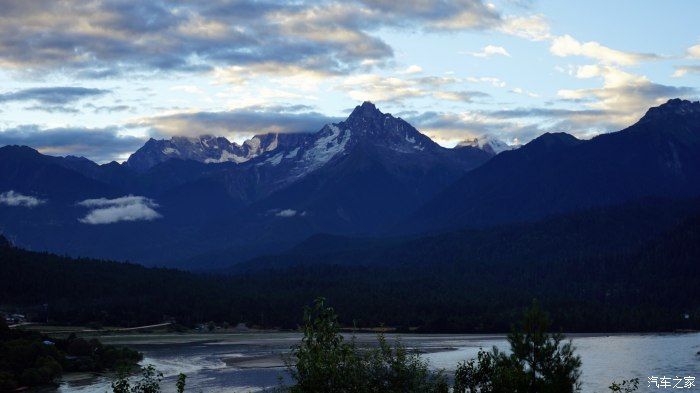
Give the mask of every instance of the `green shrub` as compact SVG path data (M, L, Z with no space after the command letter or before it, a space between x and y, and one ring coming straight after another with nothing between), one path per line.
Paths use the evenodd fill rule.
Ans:
M526 312L520 329L513 329L508 338L511 350L510 356L494 348L489 352L480 350L476 359L460 364L455 372L454 393L517 393L521 392L562 393L580 391L580 358L575 354L571 342L563 343L563 334L548 334L550 324L547 315L534 303L532 308Z
M354 339L346 341L340 333L336 314L332 308L327 306L324 299L317 299L313 308L306 308L304 318L303 338L301 344L293 348L292 355L287 361L287 367L295 384L287 389L294 393L355 392L359 393L368 392L419 392L448 392L448 386L445 378L442 374L429 371L427 363L421 360L416 353L411 353L399 342L392 346L380 335L378 339L379 346L375 349L359 349Z

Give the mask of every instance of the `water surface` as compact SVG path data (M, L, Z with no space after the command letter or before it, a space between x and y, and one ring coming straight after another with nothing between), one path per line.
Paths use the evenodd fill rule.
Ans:
M177 375L182 371L188 375L188 392L255 392L278 386L288 380L281 357L302 337L295 333L242 333L238 334L182 334L105 336L101 338L105 343L123 345L142 351L145 356L143 364L152 364L164 374L163 391L167 393L173 392ZM606 392L611 381L639 377L641 392L657 392L665 390L647 388L647 377L652 375L673 377L700 376L700 333L687 334L607 335L570 335L582 360L583 392ZM480 348L498 347L502 350L508 349L504 335L431 335L389 334L387 340L400 339L404 345L418 350L434 369L442 369L449 374L453 373L458 363L474 357ZM110 391L110 376L81 374L66 377L56 392L104 393ZM376 336L369 334L358 334L359 345L373 345ZM700 392L698 387L679 391Z

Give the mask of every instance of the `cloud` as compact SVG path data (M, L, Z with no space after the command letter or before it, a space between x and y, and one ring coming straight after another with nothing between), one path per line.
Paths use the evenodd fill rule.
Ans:
M91 109L95 113L112 113L119 112L132 111L134 108L128 105L105 105L97 106L93 104L86 104L82 106L87 109Z
M577 110L565 109L543 108L518 108L516 109L503 109L488 112L489 116L502 119L525 118L568 118L572 116L597 116L605 114L605 112L601 110Z
M434 140L445 146L455 146L459 141L469 140L486 135L493 135L511 145L516 145L530 140L549 130L540 124L531 124L499 118L498 116L492 116L487 112L474 111L456 112L445 112L427 111L427 112L403 115L404 118Z
M486 83L490 84L495 87L503 88L507 85L504 81L498 78L494 77L467 77L466 80L473 83Z
M354 100L359 101L388 102L399 103L408 99L431 97L443 100L470 102L475 98L482 98L490 96L480 91L458 90L453 90L462 80L452 77L421 76L417 77L384 76L377 74L359 74L344 78L337 87L348 94Z
M241 136L245 137L254 134L271 132L290 133L318 131L323 125L343 120L335 117L329 117L313 111L308 111L308 106L255 106L227 111L213 112L201 112L179 113L142 119L134 126L146 126L161 134L197 136L204 134L212 134L232 137Z
M297 216L302 216L302 217L306 215L306 212L298 212L297 210L291 209L281 209L283 210L275 211L275 216L279 217L288 218L294 217Z
M494 7L480 0L438 0L434 1L416 0L409 0L398 2L391 0L360 0L361 9L376 23L383 25L406 26L417 24L428 30L449 30L488 29L499 23L501 17Z
M688 74L700 74L700 65L687 65L685 66L677 66L675 67L675 71L672 76L675 77L680 77L684 76Z
M130 195L113 199L102 198L85 200L77 203L77 205L93 209L87 215L78 220L83 223L96 225L101 224L108 224L125 221L150 221L162 217L158 212L153 210L159 206L151 199L141 196Z
M76 102L83 99L91 97L101 96L111 92L108 90L78 87L43 87L39 88L30 88L7 93L0 94L0 102L27 101L35 101L45 105L63 105Z
M505 48L501 47L502 46L486 45L481 51L477 52L466 52L475 57L486 58L491 57L495 55L500 55L510 57L510 55Z
M462 90L464 91L439 91L434 93L433 95L435 98L449 101L466 102L472 102L478 98L487 98L492 97L488 94L480 91Z
M56 105L32 105L23 109L27 110L36 111L41 111L49 113L77 114L81 111L73 107L64 106Z
M604 46L594 41L582 43L578 41L569 35L565 35L554 38L550 47L550 52L555 55L560 57L575 56L583 56L598 60L603 64L610 65L631 65L636 64L641 61L659 59L658 55L652 54L625 52L612 49Z
M423 72L423 68L417 65L411 65L404 70L398 73L403 74L415 74Z
M378 64L393 57L393 49L376 34L384 28L432 31L490 29L500 25L502 17L494 7L481 0L440 0L432 2L413 0L398 2L386 0L360 0L338 1L316 0L287 2L244 0L217 2L205 0L176 0L165 2L139 2L67 0L63 1L45 0L5 0L3 4L3 18L0 24L0 66L17 72L44 75L48 71L67 73L83 78L109 78L121 75L151 75L162 71L191 72L211 71L217 67L237 66L254 68L268 64L289 65L325 73L347 73L364 64Z
M583 107L576 109L545 107L540 107L454 112L446 111L408 112L399 114L427 135L443 146L453 146L459 142L484 135L492 135L512 145L525 143L546 132L566 132L585 139L606 132L620 130L636 122L649 107L661 104L670 97L683 96L696 90L685 87L674 87L655 84L642 77L628 74L627 79L622 76L610 77L609 84L602 88L570 91L571 95L581 99Z
M74 155L87 157L97 162L106 162L119 159L131 153L143 145L144 139L120 134L120 128L115 127L95 128L72 127L44 129L37 125L24 125L18 127L0 130L0 146L7 145L26 145L34 148L45 154L58 155Z
M687 53L689 57L694 58L700 59L700 44L696 44L698 45L691 46L691 47L687 49Z
M26 195L11 190L1 193L0 194L0 204L16 207L26 207L30 208L46 203L46 200L40 199L32 196Z
M508 16L503 19L498 29L504 33L534 41L543 41L551 38L550 29L549 25L543 15L532 15L527 17Z
M588 108L605 111L606 120L611 126L621 127L631 124L640 118L649 107L659 105L671 98L694 96L697 92L696 88L692 87L663 85L650 81L647 77L630 73L613 66L601 65L587 65L578 67L575 77L584 79L593 78L603 78L603 86L599 88L577 89L563 89L558 91L558 96L565 100L584 103Z

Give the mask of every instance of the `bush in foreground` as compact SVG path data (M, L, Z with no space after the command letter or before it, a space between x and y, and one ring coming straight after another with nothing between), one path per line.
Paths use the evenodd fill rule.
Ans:
M510 356L502 352L495 347L489 352L480 350L476 358L459 365L455 374L454 393L515 393L520 392L563 393L580 391L580 372L581 360L575 353L571 342L562 343L563 335L547 333L550 326L548 317L535 303L531 309L526 312L520 329L514 329L508 336L511 352Z
M448 383L443 374L429 371L427 362L422 361L417 353L409 352L399 341L392 346L388 344L382 334L378 338L378 348L370 349L358 348L354 339L346 341L340 333L336 314L332 308L326 305L324 299L318 299L312 308L306 308L304 319L304 336L300 345L293 349L292 356L287 362L288 370L295 384L288 389L291 393L359 392L397 392L448 392Z
M98 372L137 364L142 358L141 354L127 348L120 348L101 344L97 339L85 340L72 335L66 339L55 339L39 333L9 328L0 316L0 392L9 391L24 387L31 387L52 384L65 372L83 371L88 372Z

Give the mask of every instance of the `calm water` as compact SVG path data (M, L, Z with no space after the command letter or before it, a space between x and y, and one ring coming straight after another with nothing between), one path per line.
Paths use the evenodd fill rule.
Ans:
M101 338L107 343L128 345L145 353L144 364L153 364L164 373L164 393L174 391L175 378L181 371L188 375L187 383L189 392L254 392L277 386L286 377L280 357L301 338L297 333L267 333L263 334L213 334L109 336ZM656 392L665 390L647 388L647 377L651 375L675 377L693 376L700 379L700 333L688 334L676 334L571 336L583 363L583 392L606 392L610 381L640 377L640 392ZM487 348L496 346L503 350L507 349L505 337L496 335L387 335L388 340L399 338L406 346L420 350L433 368L453 372L458 362L474 357L480 347ZM56 391L61 392L101 393L109 391L110 380L108 376L78 375L67 378ZM370 345L374 340L374 335L360 334L357 340L363 345ZM700 392L699 387L680 391Z

